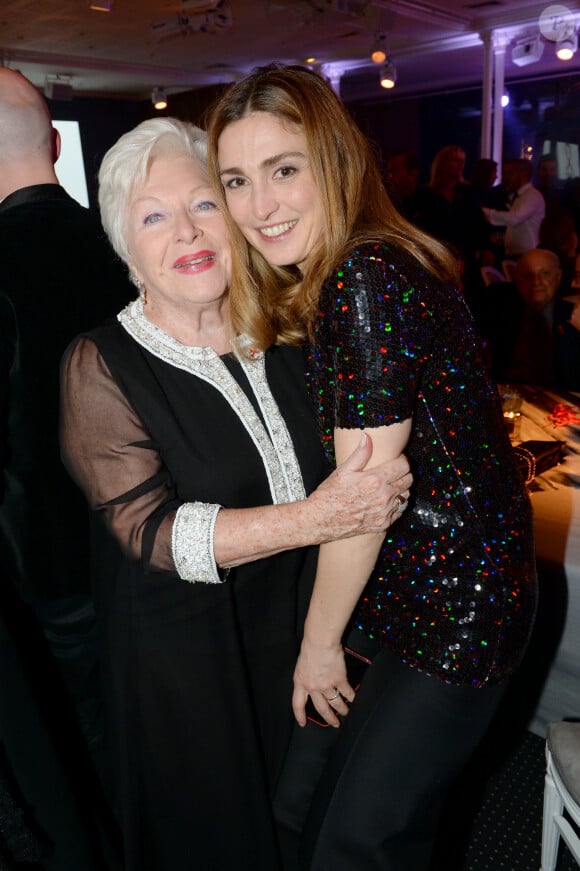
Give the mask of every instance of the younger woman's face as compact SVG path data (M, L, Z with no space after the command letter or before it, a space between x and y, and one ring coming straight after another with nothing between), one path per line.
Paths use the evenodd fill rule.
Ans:
M230 124L220 136L218 146L218 160L229 211L247 240L274 266L303 265L323 233L325 221L320 193L311 166L305 135L300 127L284 123L277 117L265 112L256 112Z

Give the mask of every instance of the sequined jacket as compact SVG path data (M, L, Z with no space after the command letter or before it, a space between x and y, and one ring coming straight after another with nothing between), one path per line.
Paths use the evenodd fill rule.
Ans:
M520 661L528 640L537 600L531 508L503 422L497 391L484 366L472 319L460 291L437 280L402 250L382 244L368 244L356 250L323 284L306 379L318 409L321 433L328 455L333 458L333 427L374 428L413 417L412 431L406 451L415 477L409 508L387 533L378 561L355 612L353 623L370 636L377 636L406 663L451 683L478 686L503 682Z

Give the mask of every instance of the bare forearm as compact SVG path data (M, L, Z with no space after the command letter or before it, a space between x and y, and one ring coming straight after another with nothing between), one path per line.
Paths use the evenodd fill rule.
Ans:
M374 568L384 539L384 534L369 534L352 539L324 544L320 550L316 582L312 596L305 625L305 638L320 648L329 648L339 644L346 626Z
M405 486L409 475L395 481L389 496L384 492L382 505L377 492L375 505L370 502L370 495L354 490L342 497L332 489L319 488L307 499L297 502L246 509L221 509L217 516L214 532L214 553L217 564L223 568L232 567L273 555L285 550L351 539L355 537L364 539L369 531L379 534L382 540L385 528L397 517L398 505L392 497Z
M317 520L307 499L303 501L280 505L265 506L251 509L222 509L217 516L214 534L214 552L217 564L222 568L232 567L273 555L282 551L320 543L327 539L321 525Z
M338 713L345 717L348 713L348 702L352 702L356 688L349 684L342 646L344 631L375 564L385 534L370 534L343 541L326 544L321 547L316 580L305 625L303 641L295 669L292 705L297 722L303 727L306 723L305 705L309 696L321 716L332 726L339 726Z
M372 534L365 534L348 541L333 541L322 546L320 550L316 580L305 626L305 635L322 647L334 646L339 642L345 627L375 565L384 537L384 531ZM375 462L388 462L403 450L408 440L411 426L411 418L402 422L371 430L375 448L369 465ZM335 445L337 457L341 459L349 453L358 436L355 430L335 429Z
M500 211L492 209L484 209L484 212L489 222L494 226L500 226L511 227L518 226L531 217L535 211L535 207L527 207L525 208L513 208L508 211Z

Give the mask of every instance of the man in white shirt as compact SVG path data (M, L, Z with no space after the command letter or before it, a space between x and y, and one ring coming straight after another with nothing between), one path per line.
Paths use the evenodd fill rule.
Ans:
M482 208L487 219L493 226L506 226L505 243L505 257L516 259L526 252L538 246L540 226L545 215L545 201L543 196L531 183L533 169L531 161L523 158L516 158L505 162L502 172L502 181L507 190L515 195L507 212L488 208Z

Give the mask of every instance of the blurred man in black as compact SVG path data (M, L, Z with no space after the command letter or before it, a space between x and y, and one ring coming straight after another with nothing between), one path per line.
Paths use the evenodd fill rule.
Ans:
M414 214L414 198L419 186L419 161L417 155L412 150L402 150L393 153L387 158L386 169L386 186L393 202L401 213L410 220Z
M35 808L36 822L52 842L53 850L43 868L64 870L100 868L84 837L77 797L71 784L80 771L81 739L75 751L74 710L95 760L100 760L99 701L95 620L89 581L88 519L84 499L61 466L58 443L59 363L67 344L76 334L115 314L131 295L125 271L110 249L95 215L72 199L59 184L54 165L59 156L60 140L43 97L23 75L0 68L0 464L0 694L0 737L25 801Z

